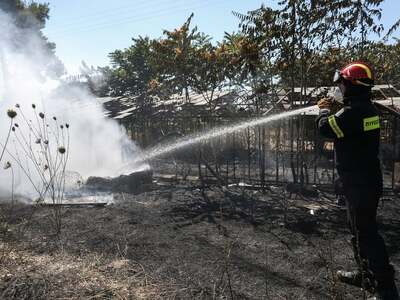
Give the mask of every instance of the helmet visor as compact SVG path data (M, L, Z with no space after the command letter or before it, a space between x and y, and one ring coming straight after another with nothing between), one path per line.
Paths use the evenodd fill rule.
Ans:
M340 74L340 70L336 70L333 78L333 83L339 83L341 81L342 77L341 72Z

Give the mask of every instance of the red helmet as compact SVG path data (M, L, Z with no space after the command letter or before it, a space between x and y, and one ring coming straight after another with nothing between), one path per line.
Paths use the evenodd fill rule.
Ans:
M353 85L360 85L370 87L374 86L374 77L372 69L369 65L363 62L354 62L349 64L340 70L341 71L337 70L334 77L334 83L338 83L342 80L350 81Z

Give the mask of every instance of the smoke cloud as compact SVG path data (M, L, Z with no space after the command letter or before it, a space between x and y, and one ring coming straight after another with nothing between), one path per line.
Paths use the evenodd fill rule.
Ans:
M14 23L14 19L0 10L0 75L0 143L5 144L11 120L7 117L7 109L12 108L16 110L18 114L14 121L20 124L18 130L25 130L24 135L29 136L29 122L35 123L38 112L43 112L46 116L51 128L57 131L56 126L68 123L70 140L69 156L67 170L77 172L84 177L93 176L114 176L121 175L121 166L130 166L124 169L124 174L148 168L147 164L128 163L134 161L140 151L128 137L125 131L117 122L105 118L102 106L86 89L75 87L68 87L60 81L49 76L44 67L54 63L54 58L46 48L41 38L36 31L27 29L19 29ZM12 163L14 176L8 169L0 168L0 191L10 191L13 183L14 191L27 195L33 195L32 184L21 171L7 152L0 163L4 165L8 160ZM22 161L27 159L12 132L7 149L15 157L17 155ZM21 115L15 107L17 105L22 110L27 121L24 127ZM32 166L24 162L23 166L30 170ZM35 110L31 108L34 102L38 106ZM39 176L31 172L31 177ZM57 121L53 121L53 116L57 117Z

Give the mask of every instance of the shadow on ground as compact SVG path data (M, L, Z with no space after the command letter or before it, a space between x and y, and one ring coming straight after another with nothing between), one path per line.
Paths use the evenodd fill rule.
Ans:
M333 201L321 196L317 198L293 197L289 199L283 191L263 193L243 190L235 187L202 189L195 186L182 184L163 187L158 190L138 195L121 194L116 196L114 205L101 208L67 208L62 211L62 233L58 237L50 234L52 227L52 208L19 205L13 209L11 217L7 205L2 206L3 218L1 251L0 294L1 299L183 299L359 299L362 295L360 291L338 284L332 275L336 269L353 266L351 253L345 221L345 212L334 205ZM398 244L400 240L398 214L400 208L396 200L387 202L380 212L383 231L395 266L399 261Z

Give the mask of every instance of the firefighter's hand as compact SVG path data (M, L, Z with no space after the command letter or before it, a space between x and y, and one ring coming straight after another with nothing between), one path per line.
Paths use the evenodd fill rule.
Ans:
M329 98L323 98L317 102L318 107L322 110L322 109L326 109L330 110L333 104L333 101Z
M339 110L343 108L344 105L342 105L344 104L336 101L333 101L333 102L330 108L331 112L334 113L338 112Z

